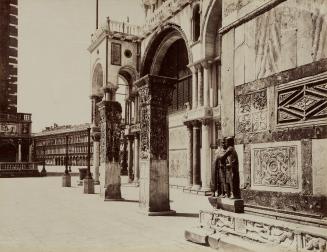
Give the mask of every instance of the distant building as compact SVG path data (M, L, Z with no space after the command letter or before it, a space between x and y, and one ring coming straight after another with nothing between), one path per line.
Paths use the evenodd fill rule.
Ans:
M17 0L1 0L0 3L0 83L0 162L24 162L31 161L31 114L17 113L17 57L18 55L17 50L18 42L17 38L18 34L18 7Z
M42 132L33 134L34 161L43 162L44 158L46 165L61 166L65 166L66 146L66 136L68 136L68 166L87 166L87 145L88 141L87 130L90 126L90 124L86 123L79 125L69 125L59 126L56 124L50 127L46 127ZM91 144L91 155L93 152L93 144ZM91 156L91 165L92 163L92 154Z

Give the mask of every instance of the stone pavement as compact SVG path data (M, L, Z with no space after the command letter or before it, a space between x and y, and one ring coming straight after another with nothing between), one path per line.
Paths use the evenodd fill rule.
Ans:
M57 251L90 251L94 252L107 251L113 252L124 251L204 251L213 251L212 249L185 241L184 236L184 230L188 227L195 226L198 222L198 213L200 209L211 209L206 197L183 193L180 189L170 189L171 208L177 211L177 216L148 217L138 212L138 188L122 186L122 196L127 200L123 202L105 202L99 193L99 186L96 187L96 195L87 195L82 193L83 187L77 187L77 177L72 177L72 188L61 188L61 177L43 177L39 178L18 178L0 179L0 252L23 251Z

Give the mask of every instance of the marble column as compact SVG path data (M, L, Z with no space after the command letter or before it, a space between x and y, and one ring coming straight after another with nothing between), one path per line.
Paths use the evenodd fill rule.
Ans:
M201 179L200 176L200 124L201 126L200 122L196 121L194 122L193 123L193 184L192 189L195 190L199 190L200 188Z
M121 115L122 111L120 103L115 101L108 101L104 100L98 104L100 113L101 123L101 137L100 141L101 149L101 166L104 166L105 174L104 185L105 183L105 200L121 200L121 183L119 158L120 144L120 137L121 133L120 131Z
M203 84L202 71L202 67L201 65L197 67L197 71L198 83L197 88L198 86L197 95L198 107L201 107L203 104L203 99L202 101L203 95Z
M202 184L201 191L210 191L211 171L211 164L210 159L211 161L210 154L210 120L202 120L202 145L201 152L202 150L201 157L201 178Z
M18 141L18 151L17 162L21 162L22 160L22 151L21 144L22 146L22 141L20 138Z
M29 145L28 162L32 162L33 160L33 148L34 144L33 146L33 142L34 141L30 140Z
M134 137L134 182L137 183L139 182L139 138L138 134L135 134Z
M135 83L138 88L138 92L140 99L141 118L140 125L140 177L139 181L140 191L139 204L141 211L149 215L169 215L176 213L170 209L169 194L169 178L168 155L168 143L169 139L168 132L168 123L167 119L168 107L172 97L173 85L176 81L176 79L165 77L147 75L140 79Z
M99 183L100 185L99 174L100 156L100 132L94 132L94 129L92 129L93 141L93 158L94 176L94 184L98 185Z
M197 69L193 66L192 68L191 66L192 76L192 109L193 109L197 108L198 104L198 96L197 98L198 93L198 89L197 74Z
M205 107L209 107L210 97L209 90L210 92L209 86L210 64L206 61L202 63L203 69L203 106Z
M127 149L128 155L128 181L129 183L133 182L133 175L134 177L133 170L133 137L134 136L130 135L128 137L128 145Z
M189 124L186 124L187 128L187 158L186 162L188 179L188 185L186 185L190 188L192 188L193 184L193 128L191 123L187 123Z

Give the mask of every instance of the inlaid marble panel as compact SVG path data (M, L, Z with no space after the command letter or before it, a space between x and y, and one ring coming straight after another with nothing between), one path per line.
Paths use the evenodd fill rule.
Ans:
M263 131L267 129L267 93L265 89L261 91L237 96L236 113L236 120L237 124L236 129L237 133L256 132Z
M323 81L315 83L303 84L301 83L298 85L287 88L287 85L279 88L277 98L278 109L277 114L277 122L281 125L289 123L295 123L311 121L322 120L327 118L327 80L323 80Z
M251 147L251 186L253 189L277 191L292 191L296 192L301 190L301 146L299 141L292 141L290 142L279 142L275 143L253 144Z
M187 142L186 141L187 137L186 132L187 134L187 130L185 126L180 126L182 127L170 128L169 131L169 149L177 149L186 148L187 146Z
M186 164L187 154L186 150L176 150L174 151L170 150L169 153L169 176L172 177L181 177L186 178L187 176L187 168Z

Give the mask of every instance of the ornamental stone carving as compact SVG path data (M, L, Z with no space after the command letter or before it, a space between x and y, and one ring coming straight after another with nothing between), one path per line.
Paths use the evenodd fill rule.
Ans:
M283 188L298 191L300 190L300 175L301 169L298 167L302 164L299 159L301 154L300 149L300 142L280 142L282 143L264 144L254 144L251 149L251 158L252 188L263 189L267 187L271 190L280 190Z
M114 161L117 162L119 161L120 143L121 125L120 127L121 121L121 115L122 111L120 103L115 101L103 101L99 104L101 123L100 122L101 134L100 148L101 152L101 160L106 162L110 162Z

